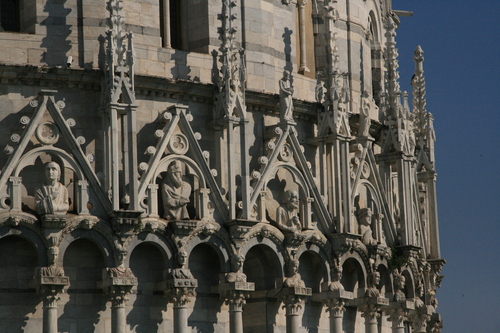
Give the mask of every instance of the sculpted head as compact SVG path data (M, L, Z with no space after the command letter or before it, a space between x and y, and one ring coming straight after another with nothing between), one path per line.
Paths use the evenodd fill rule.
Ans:
M187 262L187 258L188 256L186 252L187 251L182 250L177 253L177 258L178 262L181 267L184 267Z
M370 276L371 280L371 284L373 287L377 287L380 283L381 277L379 272L375 271L376 272L372 272Z
M372 220L372 212L370 208L363 208L360 210L359 217L360 223L363 225L370 225Z
M177 160L172 162L171 162L168 167L167 174L167 178L171 183L177 187L179 187L182 185L183 171L183 166L181 162Z
M290 71L286 70L284 70L283 74L283 78L284 80L288 80L289 79L291 74L290 75Z
M45 164L45 173L46 179L50 182L58 181L60 180L61 172L60 165L55 162L49 162Z
M294 210L299 208L299 199L298 192L296 191L291 190L287 190L284 195L284 199L283 201L284 205L286 205L289 210Z
M59 253L59 248L55 246L51 246L47 251L47 257L49 266L54 266L56 263Z
M235 271L238 272L243 268L243 263L244 265L245 258L243 255L239 254L235 254L232 258L232 264Z
M116 264L117 266L121 266L124 265L125 259L128 253L126 250L122 249L118 249L117 251L116 249L115 256Z

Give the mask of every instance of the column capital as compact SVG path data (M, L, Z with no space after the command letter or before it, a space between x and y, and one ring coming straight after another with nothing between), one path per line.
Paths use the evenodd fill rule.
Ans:
M192 275L189 269L181 268L176 268L171 271L168 275L166 283L166 287L165 294L170 301L174 303L174 307L180 308L186 306L186 304L190 302L190 298L196 296L195 288L198 286L197 281Z

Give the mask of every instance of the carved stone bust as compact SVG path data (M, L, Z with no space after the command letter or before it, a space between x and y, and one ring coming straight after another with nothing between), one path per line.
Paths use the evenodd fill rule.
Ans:
M59 165L54 162L49 162L45 164L45 171L46 183L35 190L35 204L37 213L41 215L49 214L60 215L66 214L69 208L68 192L65 186L59 182L61 175L61 170Z
M368 297L378 297L380 296L380 292L378 288L378 286L380 283L380 273L376 271L370 273L370 286L367 290L365 296Z

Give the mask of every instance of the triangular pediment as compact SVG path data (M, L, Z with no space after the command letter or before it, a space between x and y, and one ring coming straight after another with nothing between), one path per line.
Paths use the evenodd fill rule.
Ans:
M256 171L252 175L254 179L252 186L251 206L256 206L261 215L260 219L265 221L265 215L273 215L273 208L279 207L279 203L282 199L275 194L270 196L269 191L273 192L276 191L269 188L271 182L282 183L276 187L283 193L280 193L282 197L284 191L289 189L297 191L301 200L301 221L304 229L312 229L316 227L316 221L318 223L317 228L325 233L329 233L332 229L330 217L319 191L312 173L310 164L307 160L304 154L304 149L299 143L296 130L293 125L285 123L279 123L281 124L268 129L267 132L273 132L275 137L267 143L268 151L267 155L258 158L262 166L260 171ZM266 200L273 200L275 204L270 210L268 205L266 213L262 203Z
M156 147L150 146L146 152L151 155L148 162L140 163L139 168L142 173L139 188L139 200L148 217L160 217L162 207L156 206L163 194L162 189L163 183L168 175L169 166L176 161L181 163L185 177L192 176L189 185L193 192L190 196L190 201L186 206L193 208L194 212L189 214L189 219L213 220L217 214L222 220L226 220L228 215L227 205L223 199L218 185L214 177L215 170L209 168L209 152L202 150L198 142L201 138L200 134L194 132L190 124L192 117L187 111L187 107L181 106L173 106L163 113L166 124L163 129L155 131L155 135L158 139Z
M23 210L34 211L34 189L44 182L44 170L42 165L50 161L58 163L62 173L73 170L62 177L64 184L70 191L70 211L82 215L94 214L106 217L111 208L109 199L102 189L100 182L91 165L95 156L91 155L86 156L82 148L85 141L84 136L75 137L71 129L76 123L73 119L65 119L61 112L66 104L62 101L56 102L55 98L56 90L42 90L37 98L29 104L36 108L31 118L23 117L20 123L26 125L22 135L18 138L16 147L7 147L10 156L2 171L0 179L0 192L3 200L0 210ZM5 204L7 198L10 204Z

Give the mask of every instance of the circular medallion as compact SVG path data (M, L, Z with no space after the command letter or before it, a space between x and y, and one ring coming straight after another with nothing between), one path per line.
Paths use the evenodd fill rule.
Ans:
M177 154L181 155L186 153L187 152L189 148L189 144L186 137L182 134L178 133L174 134L169 142L168 147L171 152Z
M55 124L50 122L46 122L39 125L36 131L36 136L39 141L43 144L46 145L50 145L55 144L58 140L59 136L59 132L58 128L54 125Z

